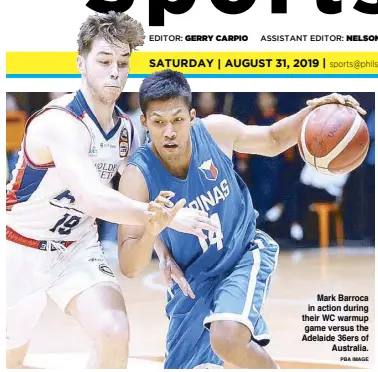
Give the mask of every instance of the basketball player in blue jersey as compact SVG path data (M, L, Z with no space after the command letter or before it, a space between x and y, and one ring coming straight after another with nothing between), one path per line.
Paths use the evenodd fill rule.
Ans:
M214 115L201 119L196 119L195 110L191 108L191 92L188 83L181 73L168 70L149 75L140 86L140 98L142 113L142 122L149 131L151 142L137 150L130 160L119 190L129 197L146 203L156 198L160 189L170 189L175 193L172 202L185 197L190 208L207 212L218 227L218 231L203 232L197 236L183 234L169 228L162 231L159 238L141 227L120 226L119 264L124 274L133 277L149 262L154 243L160 260L175 262L185 274L185 279L190 287L186 286L183 293L176 283L169 293L166 312L170 320L166 343L165 368L204 368L225 363L234 368L278 368L276 364L263 347L269 343L270 338L267 325L261 313L277 261L279 248L276 242L265 233L256 229L256 213L247 187L233 169L232 156L234 151L270 156L274 156L296 144L301 124L306 115L317 105L334 102L359 106L352 97L335 94L308 102L309 106L269 127L247 126L233 118L222 115ZM133 178L133 184L126 181ZM196 228L200 230L202 226L198 224Z
M129 120L115 104L126 83L129 70L129 60L132 50L143 44L144 34L142 25L125 14L110 12L109 14L90 16L82 26L79 35L79 54L76 63L82 76L81 90L52 101L29 119L17 165L7 191L7 216L6 241L7 257L7 368L21 368L32 333L45 307L48 295L65 312L73 316L94 343L88 366L92 368L125 368L127 363L129 331L124 300L117 281L107 263L98 240L95 217L121 224L142 225L152 234L157 234L168 225L183 232L195 233L194 224L200 222L206 228L215 229L205 212L198 213L188 208L180 209L186 201L180 200L175 205L169 200L174 194L168 191L159 192L154 202L148 204L133 200L110 188L108 183L140 144Z

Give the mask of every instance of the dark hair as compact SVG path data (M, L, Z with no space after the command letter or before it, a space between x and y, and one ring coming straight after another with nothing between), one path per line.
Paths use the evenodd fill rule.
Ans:
M115 44L118 41L125 44L129 44L131 51L144 44L145 34L141 24L126 14L111 11L107 14L100 14L90 15L82 25L78 37L78 54L83 55L89 53L91 49L94 40L98 37L102 37L109 43Z
M165 101L173 98L182 97L190 110L192 103L192 98L191 89L187 80L182 73L168 69L154 73L145 78L142 83L139 90L140 98L140 106L143 113L145 116L148 105L151 101L156 101L158 100Z

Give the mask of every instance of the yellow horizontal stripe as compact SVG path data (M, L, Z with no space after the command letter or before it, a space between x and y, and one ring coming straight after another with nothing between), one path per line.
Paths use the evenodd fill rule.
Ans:
M187 74L378 74L378 52L248 52L134 52L131 57L130 73L135 74L147 74L167 68L171 68ZM6 52L6 74L78 74L76 66L76 52ZM151 61L155 61L156 66L152 68ZM252 67L250 63L257 63L257 67ZM172 64L178 62L179 68ZM209 64L209 60L213 60L212 65ZM237 68L236 64L241 64ZM156 64L161 61L160 65Z

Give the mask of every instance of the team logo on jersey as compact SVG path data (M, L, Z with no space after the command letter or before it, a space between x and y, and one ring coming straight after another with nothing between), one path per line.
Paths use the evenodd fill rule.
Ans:
M119 146L119 156L123 158L127 156L129 149L129 140L127 128L126 127L122 129L120 133Z
M204 174L207 180L216 181L217 179L218 174L218 170L215 166L212 159L211 159L204 161L200 167L199 168Z

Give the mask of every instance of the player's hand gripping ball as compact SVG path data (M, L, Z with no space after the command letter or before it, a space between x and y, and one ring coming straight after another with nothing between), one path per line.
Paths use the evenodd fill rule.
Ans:
M359 105L359 104L352 96L344 96L337 94L327 96L306 102L310 106L317 107L304 119L298 140L298 145L300 153L304 161L315 168L319 172L329 175L347 173L355 169L362 163L366 156L369 148L369 135L367 125L359 113L363 114L367 113Z

